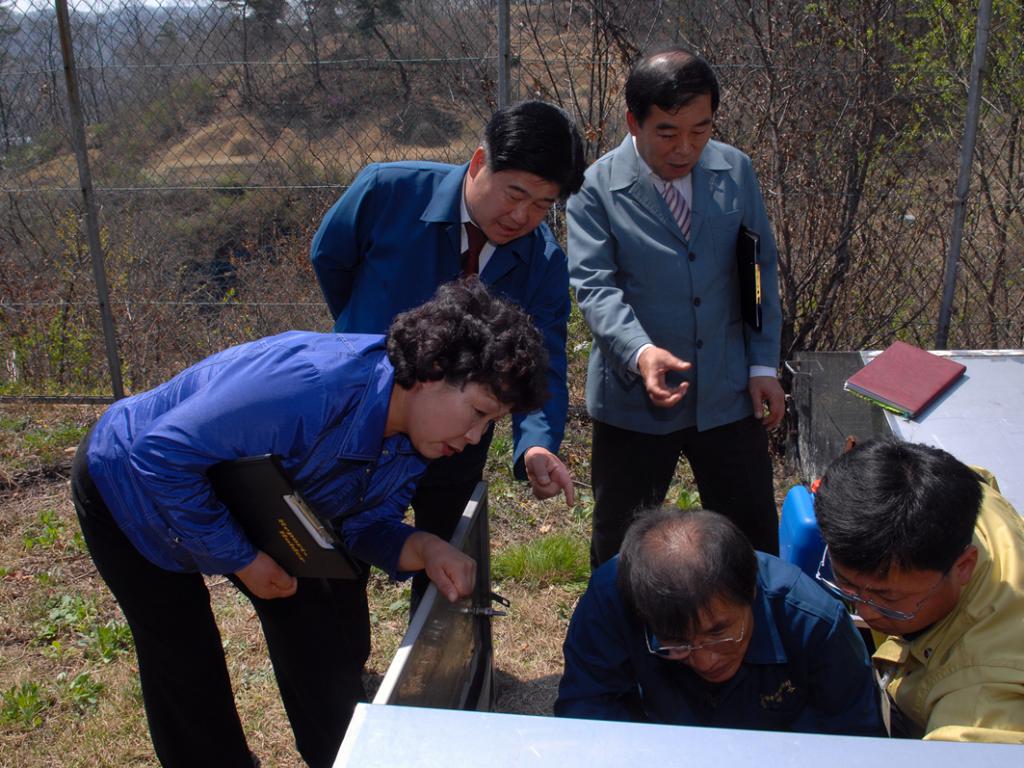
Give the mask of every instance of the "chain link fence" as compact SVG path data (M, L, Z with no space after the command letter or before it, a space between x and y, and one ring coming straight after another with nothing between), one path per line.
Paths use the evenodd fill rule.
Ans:
M800 349L876 348L897 336L927 347L934 341L950 230L975 20L974 9L956 2L821 2L533 1L510 4L506 41L499 40L499 9L493 0L157 0L137 2L71 0L70 26L99 233L125 387L137 392L225 345L292 328L329 329L330 320L308 263L308 244L323 214L365 163L409 158L466 162L499 98L502 42L510 53L509 98L539 97L561 104L579 120L591 159L614 147L625 133L622 81L638 52L662 43L682 43L714 63L723 87L716 134L754 157L779 243L785 326L783 356ZM0 0L0 395L108 395L110 388L89 248L56 13L42 0ZM996 1L950 347L1020 347L1024 341L1024 51L1024 3L1020 0Z

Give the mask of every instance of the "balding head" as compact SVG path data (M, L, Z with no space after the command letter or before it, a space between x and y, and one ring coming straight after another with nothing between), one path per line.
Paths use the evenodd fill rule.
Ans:
M678 638L690 636L700 624L701 616L715 599L728 604L749 606L754 596L757 568L754 551L743 533L728 519L716 513L702 510L685 512L670 506L641 514L627 532L619 557L618 588L627 607L657 636Z

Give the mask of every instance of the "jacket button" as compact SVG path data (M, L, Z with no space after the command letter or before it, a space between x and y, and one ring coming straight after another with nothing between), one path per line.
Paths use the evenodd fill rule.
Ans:
M696 345L697 349L701 349L703 345L703 344L702 340L698 339L696 342Z
M693 301L693 303L695 307L699 307L701 305L701 301L700 297L695 297Z
M693 262L694 261L696 260L697 256L694 252L690 251L688 255L689 261Z

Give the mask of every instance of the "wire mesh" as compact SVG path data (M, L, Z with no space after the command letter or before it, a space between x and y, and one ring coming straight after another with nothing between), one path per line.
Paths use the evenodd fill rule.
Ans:
M307 260L309 241L324 212L367 162L413 158L459 163L468 159L497 100L497 13L490 0L155 0L148 2L71 2L71 31L106 268L126 387L137 392L227 344L291 328L329 329L330 319ZM795 2L626 0L532 1L511 6L512 98L540 97L561 104L578 119L591 160L615 146L626 132L622 86L637 53L663 43L684 44L712 61L723 85L716 135L753 156L779 244L785 323L782 351L875 348L898 336L928 347L934 336L950 227L974 24L974 8L951 2ZM5 0L0 9L0 394L95 394L110 391L89 256L55 13L43 0ZM950 347L1017 347L1024 344L1024 173L1021 158L1024 121L1024 3L1000 0L996 4Z

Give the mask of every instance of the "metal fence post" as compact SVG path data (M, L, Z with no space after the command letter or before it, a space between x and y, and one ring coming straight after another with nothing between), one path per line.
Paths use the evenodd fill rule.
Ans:
M947 345L963 232L972 163L976 142L982 92L982 79L992 15L992 0L980 0L979 4L975 46L972 59L963 145L957 182L950 244L945 263L943 290L935 342L935 349L946 349Z
M497 30L498 40L498 107L503 108L510 104L510 58L510 0L496 0L498 8Z
M85 207L85 223L105 341L113 395L115 399L123 398L124 394L115 331L109 305L109 295L99 234L99 224L89 163L83 113L77 84L67 0L56 0L59 32L68 99L72 138L78 167L79 179Z

